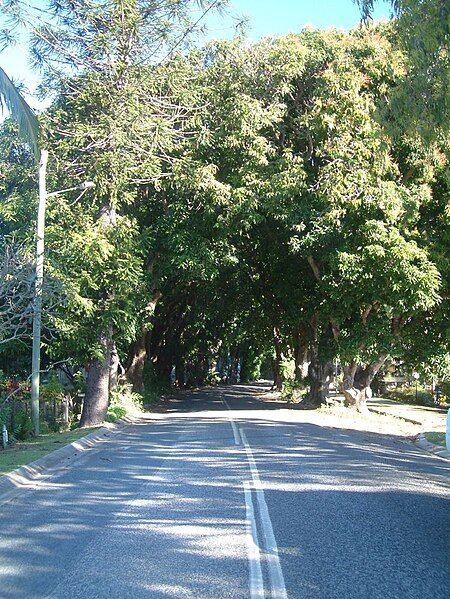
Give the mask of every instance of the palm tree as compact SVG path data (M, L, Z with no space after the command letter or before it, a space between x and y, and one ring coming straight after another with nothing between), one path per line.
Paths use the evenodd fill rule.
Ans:
M37 160L39 159L38 139L40 126L37 118L33 111L23 98L13 83L2 68L0 66L0 108L3 112L8 111L14 119L18 122L20 135L30 146Z

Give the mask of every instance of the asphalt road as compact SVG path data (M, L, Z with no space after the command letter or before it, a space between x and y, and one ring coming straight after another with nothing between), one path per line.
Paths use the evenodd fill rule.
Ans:
M263 403L254 397L255 388L238 386L197 392L167 402L158 414L121 432L112 440L82 454L70 468L65 468L0 508L0 595L1 599L36 598L152 598L156 599L287 598L446 598L450 596L450 524L447 462L383 435L327 428L306 422L304 414Z

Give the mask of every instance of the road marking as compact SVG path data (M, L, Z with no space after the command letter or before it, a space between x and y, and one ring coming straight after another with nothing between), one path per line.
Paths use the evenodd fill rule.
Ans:
M228 416L229 421L232 427L235 445L241 445L241 439L239 433L238 427L237 427L231 414L231 409L228 403L225 399L222 398L223 403L224 403L228 410L229 411Z
M259 546L259 542L250 486L249 482L244 482L244 489L246 508L246 531L247 547L250 575L250 595L251 599L265 597L264 587Z
M250 468L253 484L257 499L265 544L264 555L267 561L271 588L271 595L272 599L287 599L287 595L286 591L284 578L279 558L278 549L265 497L257 466L250 446L244 431L239 429L240 435L246 452L247 458Z

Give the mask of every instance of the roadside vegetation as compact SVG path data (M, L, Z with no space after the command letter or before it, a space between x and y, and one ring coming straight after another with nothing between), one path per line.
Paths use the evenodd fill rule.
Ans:
M7 473L15 469L32 462L55 450L76 440L96 430L96 426L88 429L76 429L71 431L67 431L54 433L45 433L38 436L40 437L31 437L24 441L19 441L15 443L6 451L0 451L0 475Z
M435 445L439 445L445 447L446 447L446 433L444 432L438 432L432 431L434 432L428 432L424 433L425 438L431 443Z
M5 2L0 9L10 21L11 37L26 32L35 64L43 76L42 93L52 99L49 107L40 113L40 146L49 149L48 189L67 189L87 179L95 188L71 191L47 201L45 282L43 289L43 375L41 410L45 433L91 427L153 404L168 386L179 388L273 377L274 388L311 409L326 405L330 392L339 390L362 414L373 391L405 401L450 402L449 306L450 252L448 78L448 29L437 0L394 2L395 18L387 24L366 23L350 32L306 29L298 33L252 43L241 37L199 45L190 1L143 3L132 0L104 3L62 0L48 5L48 22L33 2ZM22 441L30 437L29 362L34 293L33 255L36 208L36 148L21 137L15 119L2 122L0 136L0 305L0 425L6 424L12 440ZM224 2L202 2L202 10L220 9ZM364 17L374 3L360 1ZM422 43L410 45L411 33Z

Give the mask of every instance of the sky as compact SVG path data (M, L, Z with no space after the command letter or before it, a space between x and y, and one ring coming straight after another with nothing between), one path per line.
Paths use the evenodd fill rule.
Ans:
M358 8L352 0L231 0L231 8L230 15L225 17L214 15L207 18L205 22L208 28L208 33L205 39L228 38L232 37L235 31L234 24L241 17L248 18L247 36L250 40L255 41L265 36L278 36L293 32L297 32L307 25L322 29L332 27L347 29L357 25L360 19L360 13ZM27 51L25 46L20 45L4 51L0 55L0 65L14 81L21 81L30 91L34 90L39 82L39 75L31 70L28 63ZM374 19L388 18L390 13L390 4L383 0L379 0L375 5ZM27 100L36 110L44 105L31 95L26 95Z

